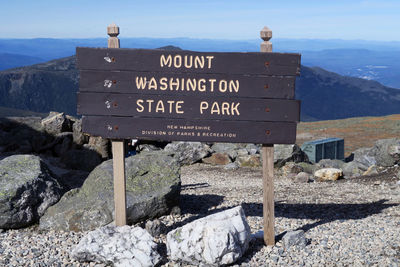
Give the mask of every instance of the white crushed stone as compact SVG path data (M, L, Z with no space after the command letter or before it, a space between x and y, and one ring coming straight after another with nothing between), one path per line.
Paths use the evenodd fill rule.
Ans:
M275 177L275 231L277 236L282 236L286 231L304 230L308 243L304 249L294 249L286 252L281 240L273 247L263 246L262 240L256 238L251 241L248 252L233 266L400 266L400 186L397 185L397 180L370 182L358 179L332 182L310 183L294 183L290 178ZM159 219L171 230L186 223L224 209L242 204L252 233L256 233L263 229L262 212L262 180L261 169L241 168L237 170L225 170L221 167L202 164L197 164L182 168L182 182L181 215L165 216ZM72 248L85 233L39 231L35 226L27 229L0 231L0 266L105 266L92 263L78 263L69 256ZM161 246L160 252L164 259L163 266L174 266L166 257L165 234L153 239Z

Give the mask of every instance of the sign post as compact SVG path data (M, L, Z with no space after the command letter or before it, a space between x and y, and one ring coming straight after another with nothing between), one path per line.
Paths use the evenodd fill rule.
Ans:
M275 245L274 220L275 222L274 211L274 144L263 144L262 147L263 188L263 212L264 234L264 244L272 246ZM272 37L272 31L268 27L264 27L260 32L260 36L263 41L260 47L261 52L272 52L272 43L269 41Z
M113 139L112 142L113 166L114 186L114 194L115 216L115 226L121 226L126 225L126 188L125 165L125 148L123 139L117 140ZM108 40L108 48L120 48L120 43L118 38L119 32L119 28L114 24L110 24L107 28L108 35L110 36Z
M115 219L116 225L126 225L126 211L124 149L124 139L141 139L167 141L186 141L248 143L262 143L263 181L263 199L264 241L266 245L274 245L274 188L273 184L274 168L273 164L274 144L294 144L296 139L296 127L300 117L300 101L294 99L295 79L300 69L300 55L291 53L272 53L272 45L269 41L273 33L265 26L261 32L261 52L245 53L229 53L155 50L141 49L120 49L118 40L119 28L113 24L108 27L109 40L107 48L77 48L77 64L80 71L80 89L78 93L78 113L83 115L82 124L83 132L112 139L114 176Z

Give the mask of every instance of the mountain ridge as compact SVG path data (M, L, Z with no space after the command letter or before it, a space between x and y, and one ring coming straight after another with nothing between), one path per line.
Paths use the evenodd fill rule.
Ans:
M343 76L317 67L312 68L301 66L301 73L296 82L296 98L302 101L301 116L303 121L337 119L365 116L381 116L400 113L400 90L387 87L375 81L370 81L352 77ZM0 106L43 113L51 111L64 112L71 115L76 115L76 93L78 89L79 75L76 65L76 58L74 56L5 71L0 71ZM175 46L169 49L177 49Z

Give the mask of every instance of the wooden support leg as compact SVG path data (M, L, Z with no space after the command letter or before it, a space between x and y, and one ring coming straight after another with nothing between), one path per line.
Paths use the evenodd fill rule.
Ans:
M274 217L274 149L273 145L262 145L263 181L263 211L264 233L264 241L265 245L271 246L275 246Z
M112 141L113 164L114 186L114 191L115 213L115 226L121 226L126 225L126 194L125 187L126 189L125 170L125 153L124 142L122 139L117 141Z

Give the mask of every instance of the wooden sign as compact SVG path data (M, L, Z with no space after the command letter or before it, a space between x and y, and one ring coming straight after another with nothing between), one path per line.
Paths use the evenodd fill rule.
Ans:
M126 225L126 211L124 139L174 140L189 141L262 143L263 183L263 207L264 241L265 245L275 245L274 216L274 144L293 144L296 138L296 123L299 119L300 109L300 102L293 100L295 76L299 74L300 64L300 55L272 53L272 31L265 26L260 32L262 53L203 53L187 51L174 51L131 49L120 49L118 36L120 27L113 24L107 27L109 48L77 48L77 60L81 75L78 97L78 113L83 115L82 126L83 132L112 139L114 186L115 224L119 226Z
M80 92L91 92L135 93L144 94L179 95L193 95L200 96L204 95L245 97L254 98L267 98L290 99L294 99L294 90L295 76L278 76L227 74L207 74L206 79L204 74L192 73L170 73L154 72L150 74L148 72L130 71L110 71L82 70L80 73Z
M175 140L186 141L219 142L235 142L252 143L273 142L285 144L292 140L295 142L296 122L264 122L242 121L197 120L154 118L119 117L113 116L85 116L83 119L84 131L89 132L97 136L101 136L112 139L129 139L133 136L146 140L174 141Z
M290 144L295 142L296 134L296 123L299 119L300 109L300 101L293 100L295 79L300 67L300 54L266 53L206 53L187 51L170 51L137 49L77 48L78 67L81 71L80 90L78 94L78 113L84 115L83 131L95 135L117 139L125 138L163 140L171 141L175 140L190 141L270 143Z
M246 74L274 75L293 76L299 74L300 66L300 55L288 53L260 53L256 52L248 53L229 53L181 51L153 50L144 49L102 48L93 48L79 47L76 49L77 59L77 65L80 70L128 70L148 72L179 73L200 73L207 74L212 73L235 74L241 75Z

